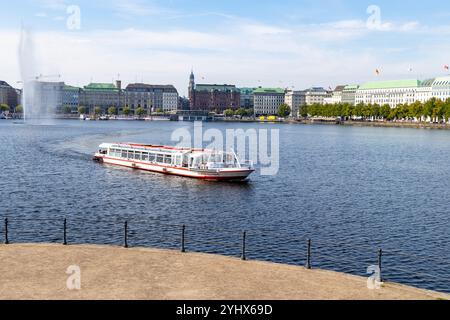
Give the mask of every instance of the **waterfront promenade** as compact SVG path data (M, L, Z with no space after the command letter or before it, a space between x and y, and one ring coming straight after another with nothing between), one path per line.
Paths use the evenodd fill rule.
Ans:
M129 249L107 246L68 246L44 244L13 245L0 245L0 299L137 299L141 300L190 299L196 300L249 299L300 300L323 299L355 300L366 299L373 300L386 299L403 300L432 299L449 299L450 295L443 294L386 282L380 290L371 290L366 287L367 278L320 270L310 270L300 267L253 261L245 261L221 256L152 249L133 248ZM81 290L68 290L66 284L68 276L66 269L73 265L81 267Z

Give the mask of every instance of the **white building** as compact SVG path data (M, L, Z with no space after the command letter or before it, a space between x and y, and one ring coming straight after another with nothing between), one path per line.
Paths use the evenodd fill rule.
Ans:
M337 86L333 92L332 91L332 96L330 97L325 98L324 101L325 104L338 104L342 103L343 95L344 88L347 86L343 85L341 86Z
M432 90L432 85L435 80L434 77L433 79L429 79L421 82L419 87L417 89L415 97L415 101L420 101L421 103L425 103L433 97Z
M383 81L366 83L359 87L356 93L356 104L374 104L383 105L387 104L394 108L401 104L411 104L415 102L418 91L423 90L420 80L394 80L392 81Z
M277 115L279 112L279 107L285 103L285 90L280 88L258 88L253 91L254 99L254 109L255 115Z
M446 77L441 77L435 78L431 85L431 97L432 97L443 100L444 101L450 98L450 76L444 76Z
M306 98L305 91L293 91L291 90L286 92L285 97L285 104L286 104L290 107L292 111L291 116L296 117L300 116L299 115L300 108L306 104Z
M179 102L179 96L177 92L175 91L169 91L167 92L163 92L163 108L164 112L176 111L178 110Z
M321 104L325 104L325 99L333 97L332 96L332 92L331 92L319 87L315 87L305 90L305 101L306 105Z

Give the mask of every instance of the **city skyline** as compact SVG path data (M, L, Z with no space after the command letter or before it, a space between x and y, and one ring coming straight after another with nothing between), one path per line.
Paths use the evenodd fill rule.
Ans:
M1 78L16 86L20 76L17 54L21 24L33 32L41 74L61 74L65 82L80 86L90 82L111 82L119 77L126 84L136 82L174 84L181 94L187 96L188 74L193 67L199 83L235 84L239 87L259 86L303 89L314 86L331 87L341 84L363 83L367 81L414 78L423 79L449 73L444 67L450 60L446 55L449 47L444 38L450 33L450 6L436 1L402 4L379 1L375 3L363 1L326 1L319 5L312 1L285 1L285 6L269 3L219 1L208 3L197 1L98 1L94 4L84 1L73 3L62 0L28 0L14 7L5 7L0 14L0 33L5 49L0 54L3 65ZM76 4L80 10L80 28L68 28L67 24L74 12L67 9Z

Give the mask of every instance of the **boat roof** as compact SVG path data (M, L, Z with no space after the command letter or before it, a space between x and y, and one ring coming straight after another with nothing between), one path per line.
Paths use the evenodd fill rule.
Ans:
M160 151L158 152L178 153L209 152L213 152L213 150L202 149L196 148L186 148L166 146L159 145L128 143L104 143L99 146L101 149L116 148L127 148L143 150Z

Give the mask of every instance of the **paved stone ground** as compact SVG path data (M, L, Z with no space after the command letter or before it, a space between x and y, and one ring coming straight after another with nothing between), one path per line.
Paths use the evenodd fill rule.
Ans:
M244 261L227 257L151 249L126 249L117 247L44 245L0 245L0 299L92 299L96 300L111 299L167 300L203 299L210 300L235 299L255 300L264 299L284 300L339 299L351 300L370 299L449 299L449 295L388 283L378 290L368 290L365 278L321 270L307 270L301 267L291 266L255 261ZM66 282L69 276L66 272L67 268L73 265L79 266L81 270L81 290L68 290Z

